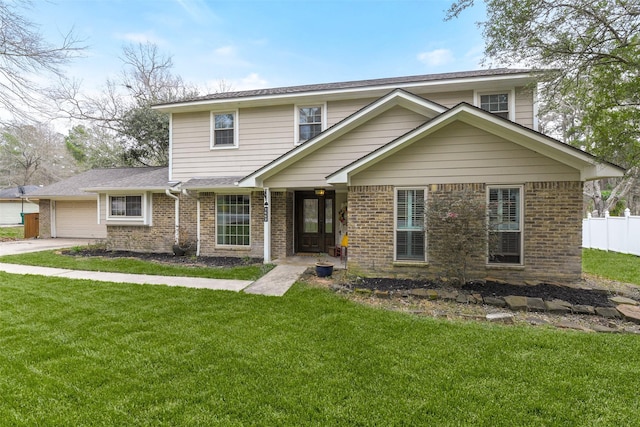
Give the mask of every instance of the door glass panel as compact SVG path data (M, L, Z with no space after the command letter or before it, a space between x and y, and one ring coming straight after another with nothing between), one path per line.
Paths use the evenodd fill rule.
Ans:
M318 233L318 199L305 199L303 206L303 211L304 233Z
M331 199L325 199L325 233L332 233L333 231L333 208L332 204L333 200Z

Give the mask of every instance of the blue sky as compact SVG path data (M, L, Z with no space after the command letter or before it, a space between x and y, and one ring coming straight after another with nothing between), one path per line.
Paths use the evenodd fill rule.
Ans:
M73 28L75 33L88 47L84 57L76 60L68 69L69 75L82 80L84 90L96 90L109 78L119 73L123 67L119 58L124 44L150 41L157 44L162 52L173 57L174 71L186 81L196 84L205 92L216 87L222 78L236 90L468 70L479 68L484 44L475 22L485 19L482 5L475 6L455 21L444 22L444 13L451 0L424 0L266 1L232 0L222 1L186 0L35 0L28 15L50 42L59 41L62 34Z

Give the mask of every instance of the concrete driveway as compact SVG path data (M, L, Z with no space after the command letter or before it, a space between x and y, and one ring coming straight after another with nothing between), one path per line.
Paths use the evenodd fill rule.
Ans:
M30 239L4 242L0 242L0 256L31 252L35 252L54 249L65 248L77 246L85 246L96 242L96 239L72 239L57 238L53 239Z

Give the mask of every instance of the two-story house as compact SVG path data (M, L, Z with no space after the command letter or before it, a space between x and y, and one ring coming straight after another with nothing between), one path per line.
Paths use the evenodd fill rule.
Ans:
M98 193L96 221L106 227L110 248L169 252L175 240L187 236L196 246L198 254L265 258L265 262L299 253L327 252L330 247L339 246L348 232L348 267L356 271L439 274L446 260L438 241L429 241L425 212L431 200L471 196L491 207L487 221L499 221L501 225L492 231L497 244L474 257L471 276L489 276L518 281L577 281L581 274L582 185L586 180L623 175L623 170L538 132L533 73L529 70L497 69L221 93L153 107L171 115L169 170L138 171L82 188L89 193Z

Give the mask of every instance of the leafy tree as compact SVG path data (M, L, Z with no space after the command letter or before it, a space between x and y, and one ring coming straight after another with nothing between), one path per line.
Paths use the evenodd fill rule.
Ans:
M116 141L112 133L100 128L88 128L82 125L77 125L70 130L64 141L67 150L81 168L85 169L115 167L125 165L124 150L121 144Z
M515 65L541 69L541 100L546 114L553 111L560 112L562 136L565 141L628 168L626 178L615 187L606 201L601 195L598 184L587 186L587 193L596 203L597 209L602 211L615 205L636 184L640 159L640 0L568 0L559 2L554 0L484 0L487 12L487 20L479 23L485 40L485 62L500 65ZM447 18L452 19L474 4L474 0L456 0L447 11Z
M0 0L0 107L11 114L15 118L24 119L30 117L32 112L42 112L46 103L43 95L44 89L36 82L44 76L63 77L63 66L69 63L71 59L79 54L83 48L72 32L67 33L59 45L50 44L39 32L36 25L27 18L23 12L27 12L31 2L17 2Z

